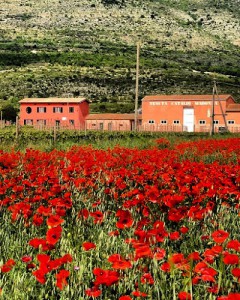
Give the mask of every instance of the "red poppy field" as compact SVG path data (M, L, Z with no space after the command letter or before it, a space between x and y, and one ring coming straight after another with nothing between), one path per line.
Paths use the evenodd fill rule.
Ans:
M181 143L173 146L165 139L157 139L155 145L145 150L116 147L108 150L99 150L88 147L74 147L67 151L52 151L48 153L29 149L24 152L0 152L0 299L26 300L43 299L93 299L114 300L151 299L182 300L189 299L236 300L240 299L240 242L239 234L240 201L240 139L236 138L218 140L207 140Z

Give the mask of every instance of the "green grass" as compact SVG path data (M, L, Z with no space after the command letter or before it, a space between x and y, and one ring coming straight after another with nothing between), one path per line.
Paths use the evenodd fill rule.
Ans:
M183 132L183 133L139 132L119 132L85 131L63 130L57 131L56 135L56 139L54 142L54 134L53 130L43 131L36 130L30 127L28 129L27 127L20 129L17 139L16 136L16 128L14 127L8 127L0 130L0 150L9 151L12 149L24 151L28 148L36 149L44 151L50 151L54 149L63 150L67 150L76 145L91 145L95 148L102 149L114 148L116 146L131 148L147 149L157 146L156 139L161 138L166 138L170 143L172 145L185 141L191 141L210 138L209 133L189 133ZM227 134L215 134L213 137L217 139L221 138L240 137L240 134L234 134L231 133Z

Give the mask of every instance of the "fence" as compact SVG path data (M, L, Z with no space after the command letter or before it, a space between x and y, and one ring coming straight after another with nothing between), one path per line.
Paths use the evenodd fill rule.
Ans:
M37 130L42 131L54 132L67 130L80 131L85 131L85 133L88 131L117 131L121 132L128 131L133 131L135 127L128 124L123 124L116 126L107 126L109 127L96 126L94 127L87 124L81 126L69 125L57 125L53 126L40 124L33 126L25 125L22 127L29 128L33 128ZM145 125L138 125L137 131L142 132L188 132L187 127L180 125L164 125L149 124ZM2 120L0 122L0 129L6 128L10 126L16 126L16 136L21 128L17 119L15 124L8 121ZM193 132L199 132L210 133L211 129L211 125L195 125ZM228 131L232 133L240 133L240 125L228 125ZM214 133L221 133L226 132L226 128L223 126L218 124L214 126Z

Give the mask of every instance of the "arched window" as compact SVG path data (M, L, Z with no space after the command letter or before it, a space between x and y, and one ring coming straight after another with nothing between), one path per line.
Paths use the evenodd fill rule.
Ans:
M29 115L32 111L32 108L31 107L28 107L27 106L26 111Z

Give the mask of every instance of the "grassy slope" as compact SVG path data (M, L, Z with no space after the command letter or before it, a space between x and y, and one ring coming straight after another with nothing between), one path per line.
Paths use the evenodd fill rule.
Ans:
M10 0L1 5L0 16L0 99L15 102L25 96L36 97L84 95L93 100L92 111L131 111L133 107L135 88L135 42L141 39L140 82L140 98L147 94L158 93L211 93L213 75L219 82L219 93L232 93L240 102L240 72L238 67L240 63L239 47L240 43L240 10L238 0L180 1L153 0L149 1L111 1L123 5L106 5L109 1L92 0L88 1L64 0L28 0L24 1Z

